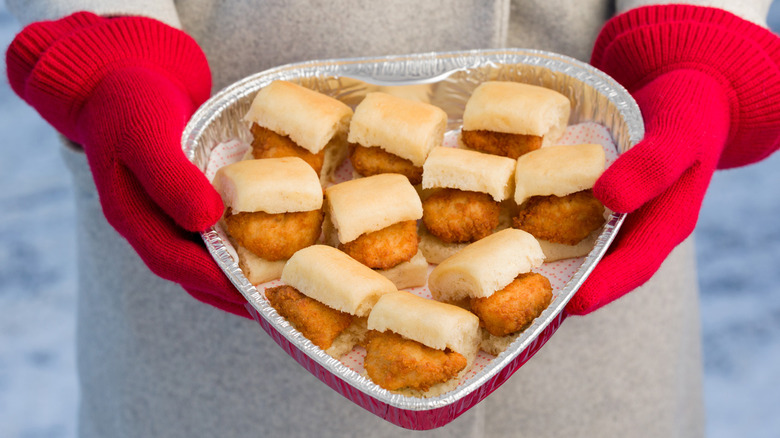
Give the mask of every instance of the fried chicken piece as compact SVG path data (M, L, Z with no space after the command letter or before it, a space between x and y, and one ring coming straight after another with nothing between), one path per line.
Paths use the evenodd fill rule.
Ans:
M339 245L339 249L365 265L374 269L389 269L403 262L409 261L418 252L418 239L416 221L403 221L373 232L363 234L353 241Z
M593 195L591 190L585 190L561 197L553 196L535 196L530 198L520 206L518 214L513 220L514 227L528 232L539 239L562 244L575 245L604 224L604 206Z
M464 144L469 147L476 150L487 153L516 159L520 156L526 153L541 148L543 138L538 136L519 134L504 133L482 130L463 130L461 138Z
M356 144L350 144L349 149L349 157L353 167L357 173L363 176L370 176L383 173L397 173L402 174L407 177L412 185L420 184L422 181L422 176L423 168L415 165L409 160L403 158L388 152L378 147L366 147Z
M309 164L316 171L319 177L322 170L325 156L325 151L323 150L315 154L298 145L287 136L282 136L271 130L263 127L253 122L250 130L254 138L252 142L252 156L256 159L266 158L297 157L301 158Z
M324 218L320 209L310 211L273 214L262 212L245 212L226 215L224 221L227 233L242 246L265 260L272 261L287 259L298 250L316 243L321 233L321 226Z
M430 233L447 243L473 242L491 234L499 224L500 205L489 195L485 193L446 188L437 191L423 201L423 222Z
M503 336L523 330L529 326L547 307L552 299L552 288L548 279L543 275L536 273L527 273L519 276L511 283L501 290L486 298L471 298L471 309L480 319L480 326L484 327L489 333L495 336Z
M368 336L364 366L367 374L376 384L388 390L397 390L407 388L426 391L436 384L445 382L457 376L459 372L467 366L467 359L462 355L448 349L443 351L430 348L416 341L407 339L390 331L385 332L371 331Z
M333 309L318 301L303 294L293 287L288 285L283 285L278 287L266 288L265 294L271 306L295 328L314 344L324 350L331 347L336 337L349 327L352 322L353 315Z

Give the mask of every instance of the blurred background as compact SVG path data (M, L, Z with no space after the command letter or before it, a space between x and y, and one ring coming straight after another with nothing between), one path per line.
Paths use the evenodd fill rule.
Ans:
M78 391L75 372L74 325L76 283L74 217L69 178L58 151L55 133L9 89L3 62L0 101L0 438L74 438ZM704 203L696 234L700 280L708 437L714 438L743 436L775 438L780 432L780 152L762 162L745 168L716 173ZM3 54L20 27L0 1L0 44ZM780 31L780 0L771 7L768 24L776 33Z

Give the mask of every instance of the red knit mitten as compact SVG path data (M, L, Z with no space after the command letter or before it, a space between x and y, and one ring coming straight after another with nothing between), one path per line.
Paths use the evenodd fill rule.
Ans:
M195 298L235 314L248 317L243 298L213 260L196 233L216 223L223 213L223 205L219 196L205 177L183 154L180 143L184 126L194 111L210 95L211 79L207 60L195 41L182 32L154 20L140 17L102 18L90 13L78 13L57 21L35 23L25 28L10 45L6 58L9 81L14 91L61 133L84 148L107 220L130 243L150 269L159 276L180 284Z
M569 314L587 314L617 299L650 279L671 251L691 234L696 225L701 203L715 169L739 166L759 161L777 150L780 137L780 39L767 30L719 9L677 5L637 8L610 20L598 37L591 63L617 80L632 94L642 111L646 126L646 137L607 169L594 187L594 195L613 211L630 213L609 251L567 306Z

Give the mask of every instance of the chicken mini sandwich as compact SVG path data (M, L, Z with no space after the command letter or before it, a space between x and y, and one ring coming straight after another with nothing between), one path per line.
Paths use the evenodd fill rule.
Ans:
M432 148L442 145L448 116L442 109L427 103L407 99L380 92L372 92L367 95L356 108L349 127L350 160L356 173L363 177L384 173L396 173L405 175L414 186L421 182L422 166Z
M567 126L571 110L571 104L568 98L562 94L548 88L516 82L500 81L489 81L481 84L475 89L466 104L463 116L463 123L460 140L467 147L484 152L516 159L526 153L554 143L561 137Z
M405 176L398 174L381 174L343 182L326 188L326 218L323 226L327 243L340 249L355 259L392 280L399 289L425 285L428 265L418 246L417 220L422 217L422 205L416 190Z
M606 162L603 147L597 144L579 144L550 146L528 153L518 159L515 175L515 201L518 206L518 213L513 219L513 227L529 232L538 239L548 262L563 259L587 255L594 246L599 230L605 222L606 210L602 203L593 196L592 187L605 168Z
M420 247L428 262L435 264L456 253L467 245L491 234L498 229L510 227L511 207L504 202L512 197L514 187L515 160L470 150L442 147L437 147L430 154L423 167L423 226L420 231L421 235Z
M405 291L383 294L372 310L368 319L369 332L365 346L366 352L364 367L369 378L382 388L408 396L423 397L433 397L455 389L463 375L470 369L477 355L479 344L479 322L475 315L459 307L427 299Z
M366 332L366 320L373 307L382 295L397 291L394 283L335 248L324 245L314 245L297 251L284 266L281 278L283 285L265 289L265 295L270 305L307 339L333 357L339 358L364 340Z
M317 173L323 185L331 181L335 172L347 156L347 132L353 112L349 106L334 98L290 82L277 80L262 88L256 95L244 120L250 123L250 129L253 137L252 147L247 156L254 159L294 156L301 158L312 166Z
M455 255L447 259L434 268L429 276L428 285L434 300L453 303L468 309L478 316L482 332L481 349L496 356L506 349L549 305L552 299L552 287L547 277L532 271L543 264L544 255L536 239L524 231L508 228L471 244Z
M298 250L316 243L321 235L323 216L323 191L315 171L301 159L296 157L288 157L239 161L220 168L214 177L213 185L221 196L226 209L222 222L229 238L236 248L239 266L249 281L256 285L280 277L285 262Z

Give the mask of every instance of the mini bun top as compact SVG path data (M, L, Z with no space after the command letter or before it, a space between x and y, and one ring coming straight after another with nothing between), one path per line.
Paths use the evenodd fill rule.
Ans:
M439 187L486 193L492 196L495 201L499 202L509 198L514 192L515 159L470 150L444 147L437 147L432 150L423 167L422 185L423 189Z
M406 291L399 291L383 295L375 305L368 319L367 325L369 329L383 332L388 330L434 349L443 350L448 348L465 356L470 363L476 355L479 344L479 318L471 312L456 306L424 298Z
M606 161L605 153L602 146L597 144L580 144L576 145L561 145L545 147L532 151L518 158L515 174L515 202L519 205L532 196L563 196L580 191L592 188L595 182L605 169Z
M281 280L306 295L334 309L358 316L367 316L378 299L384 294L397 291L395 285L387 278L335 248L324 245L314 245L299 250L287 261L282 272Z
M451 302L456 302L466 298L481 298L488 297L510 284L518 275L529 272L543 263L545 257L537 240L530 234L519 229L507 228L470 244L454 255L444 260L433 269L428 279L428 286L434 299Z
M543 137L543 146L554 143L563 133L568 123L571 107L569 99L562 94L547 88L517 82L489 81L481 84L475 89L466 104L463 116L463 130L484 130L503 133L539 136Z
M283 157L240 161L224 166L217 171L213 181L214 187L220 194L226 207L231 209L233 213L262 211L271 214L317 210L323 207L323 192L317 175L313 168L300 158L294 157Z
M420 219L423 213L421 200L414 187L404 175L387 173L346 181L329 187L325 190L327 201L327 212L338 233L338 239L340 243L348 243L365 233L376 231L399 222Z
M380 92L370 92L356 108L349 127L348 141L366 147L379 147L388 152L410 161L416 166L422 166L431 149L442 144L446 128L447 116L443 110L430 104L407 99Z
M338 134L345 137L353 112L351 108L337 99L287 81L277 80L263 87L256 95L244 120L255 123L278 134L290 137L296 144L313 153L318 153Z

